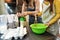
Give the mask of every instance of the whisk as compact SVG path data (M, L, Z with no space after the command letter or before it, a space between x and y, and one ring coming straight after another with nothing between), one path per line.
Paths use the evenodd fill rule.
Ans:
M35 13L35 20L34 22L36 25L37 21L37 15Z

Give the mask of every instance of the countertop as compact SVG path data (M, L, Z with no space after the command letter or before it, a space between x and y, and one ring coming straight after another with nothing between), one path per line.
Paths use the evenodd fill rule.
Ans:
M28 31L28 34L24 36L25 37L21 40L55 40L55 36L54 36L51 34L47 32L43 33L45 34L38 35L33 33L30 28L28 22L26 27ZM0 36L1 37L1 33ZM19 38L18 40L20 40ZM0 39L1 40L3 39Z
M27 25L28 34L24 37L23 40L55 40L55 36L47 32L45 32L44 34L38 35L33 33L30 28L29 25ZM28 23L27 23L28 24Z

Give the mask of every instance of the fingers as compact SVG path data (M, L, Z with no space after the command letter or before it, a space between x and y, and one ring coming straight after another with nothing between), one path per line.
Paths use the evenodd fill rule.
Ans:
M29 14L25 13L23 15L25 16Z
M19 17L21 17L23 15L20 13L15 14Z
M20 15L20 13L15 14L19 17Z
M50 27L50 24L48 23L44 24L49 27Z
M28 13L17 13L16 15L19 17L24 16L28 15L26 14Z
M47 23L46 26L49 26L49 23Z

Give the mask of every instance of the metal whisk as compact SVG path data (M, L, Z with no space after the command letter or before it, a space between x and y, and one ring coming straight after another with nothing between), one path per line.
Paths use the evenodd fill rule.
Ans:
M37 23L37 15L35 13L35 19L34 23Z

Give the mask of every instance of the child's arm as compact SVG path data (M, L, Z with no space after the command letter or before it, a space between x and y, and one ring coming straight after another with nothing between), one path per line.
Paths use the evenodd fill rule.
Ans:
M43 13L39 11L41 10L39 10L40 6L39 0L34 0L36 9L34 10L36 11L27 11L23 13L29 15L34 15L35 14L39 16L43 15L41 14Z
M41 16L42 14L42 12L40 12L40 4L39 0L35 0L35 3L36 9L34 10L38 11L37 16Z
M33 15L39 12L35 11L25 11L24 13L25 17L27 15Z
M57 21L58 21L58 20L60 17L60 13L59 12L55 14L57 15L52 19L50 20L49 25L51 25ZM54 5L56 6L56 0L54 0ZM55 10L54 13L56 11L56 7Z
M34 0L36 9L34 10L39 11L40 11L39 8L40 8L40 4L39 0Z
M43 14L41 12L35 11L27 11L23 13L26 15L35 15L36 13L37 16L41 16Z
M60 17L59 13L58 15L57 13L56 16L47 23L50 25L51 25L57 21L58 21L58 20Z

